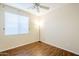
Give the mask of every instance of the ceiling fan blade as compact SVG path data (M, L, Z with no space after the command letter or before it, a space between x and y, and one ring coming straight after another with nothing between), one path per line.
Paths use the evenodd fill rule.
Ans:
M45 9L49 9L49 7L41 5L39 5L39 7Z

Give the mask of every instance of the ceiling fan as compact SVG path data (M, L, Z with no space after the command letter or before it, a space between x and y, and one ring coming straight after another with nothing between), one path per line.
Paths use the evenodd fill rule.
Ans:
M49 7L42 5L39 3L33 3L32 9L36 9L38 13L39 11L40 13L40 8L47 10L49 9Z

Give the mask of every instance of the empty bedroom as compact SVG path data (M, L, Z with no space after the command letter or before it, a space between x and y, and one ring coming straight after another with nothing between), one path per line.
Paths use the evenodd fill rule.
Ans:
M79 54L79 4L77 3L0 3L0 56L78 56Z

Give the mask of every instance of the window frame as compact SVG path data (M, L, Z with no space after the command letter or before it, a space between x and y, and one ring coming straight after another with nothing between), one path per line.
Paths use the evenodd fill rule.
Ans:
M4 29L3 27L4 33L7 37L8 36L13 35L11 36L18 35L22 35L31 33L30 32L30 17L28 15L24 15L17 13L5 11L4 14ZM21 16L28 17L28 32L23 33L21 34L19 31L18 34L5 34L5 19L6 21L5 17L5 13L9 13L19 15L17 16ZM27 27L27 24L26 25ZM19 28L18 27L18 29L19 29Z

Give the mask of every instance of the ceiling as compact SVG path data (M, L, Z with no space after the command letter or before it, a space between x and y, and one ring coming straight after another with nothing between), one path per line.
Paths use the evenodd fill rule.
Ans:
M45 14L51 11L52 10L53 10L60 7L61 6L63 6L67 4L61 3L39 3L42 5L49 7L49 9L47 10L40 8L40 12L36 12L38 11L35 9L30 8L32 7L33 3L4 3L7 5L18 8L19 9L23 10L27 12L29 12L35 15L40 16Z

